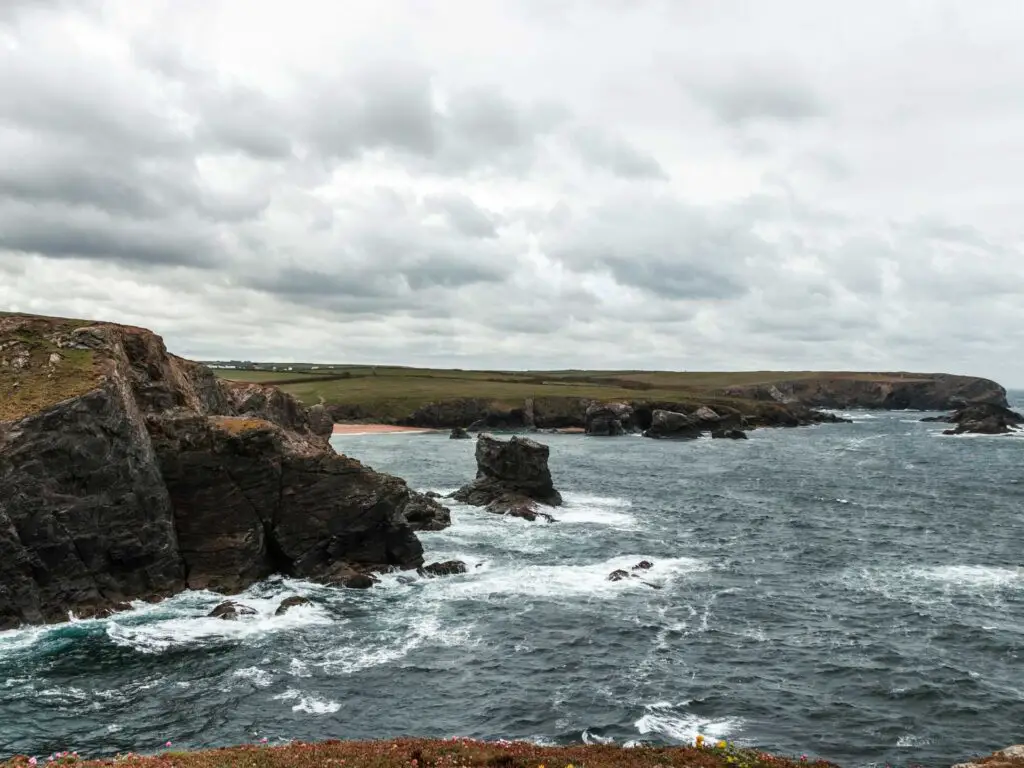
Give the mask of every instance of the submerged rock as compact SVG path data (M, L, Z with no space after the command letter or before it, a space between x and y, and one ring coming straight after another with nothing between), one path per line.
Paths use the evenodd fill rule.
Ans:
M471 435L465 428L461 427L456 427L451 430L449 437L451 439L471 439Z
M637 564L632 567L632 570L648 570L653 568L654 564L647 560L643 560Z
M367 589L373 587L376 582L375 578L368 574L362 573L359 573L348 576L342 580L342 586L352 589Z
M432 563L417 570L420 576L433 577L440 577L467 573L467 565L462 561L452 560L450 561Z
M530 439L516 436L507 441L501 441L488 434L480 434L476 447L477 479L454 493L452 497L467 504L486 507L489 512L532 520L539 516L550 517L538 509L538 505L559 506L562 502L561 495L554 488L548 464L549 450L547 446Z
M237 620L240 616L249 615L254 615L258 612L250 607L230 600L221 603L212 610L207 616L217 618L224 620Z
M607 580L614 582L630 578L636 578L636 576L631 574L626 571L621 569L617 569L608 575Z
M716 430L711 433L712 438L719 439L748 439L748 435L744 431L737 429L722 429L720 430Z
M310 600L302 596L293 596L288 598L287 598L280 604L275 613L278 616L285 614L290 608L301 605L311 604Z

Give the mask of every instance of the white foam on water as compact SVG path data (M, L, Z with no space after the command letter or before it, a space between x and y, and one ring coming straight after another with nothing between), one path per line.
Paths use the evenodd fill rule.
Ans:
M483 599L510 596L523 596L554 599L579 596L610 599L625 591L658 593L645 583L661 586L677 578L709 569L709 563L689 557L658 559L650 555L634 554L619 556L587 565L522 565L514 563L477 569L471 574L474 578L456 577L436 580L431 586L437 599L445 601L457 599ZM609 573L616 570L624 570L636 574L638 578L627 578L614 582L608 580ZM654 562L654 568L644 571L631 571L632 566L645 559Z
M289 667L289 672L292 676L299 677L312 677L306 662L297 658L293 658L290 662Z
M289 689L284 692L273 696L272 699L280 701L288 701L296 699L302 695L301 692L296 689Z
M445 626L437 616L393 612L383 618L387 627L384 631L359 638L360 642L354 636L352 642L328 652L318 666L330 673L351 674L368 668L390 664L403 658L415 649L427 643L449 646L460 646L469 643L471 635L471 626Z
M634 723L639 733L643 735L654 733L685 743L693 743L698 735L702 735L709 740L723 739L740 729L743 721L739 718L706 719L696 715L674 712L671 705L665 702L645 706L647 712Z
M940 566L915 566L893 569L865 569L855 572L847 572L842 579L849 586L881 594L889 599L905 601L918 606L931 606L947 602L952 596L971 597L983 602L999 603L1006 591L1024 591L1024 568L996 566L970 565L944 565Z
M145 623L121 623L123 614L117 614L107 622L106 632L111 641L122 647L129 647L141 653L160 653L172 648L195 646L218 642L238 641L269 634L290 631L304 627L329 625L335 622L316 604L298 605L278 617L276 611L282 600L289 595L286 591L270 597L265 595L267 582L229 599L256 610L255 615L240 615L237 620L229 621L206 615L218 604L228 598L208 591L196 591L183 593L160 604L162 617Z
M241 678L251 681L256 687L264 688L272 684L273 679L270 673L257 667L253 666L242 669L234 670L233 676Z
M958 587L970 592L996 589L1024 589L1024 569L1017 567L998 567L975 565L949 565L909 569L908 576L920 580Z
M321 715L335 713L340 709L340 704L336 701L324 699L314 695L303 695L297 704L293 705L292 712L301 712L314 715Z
M850 410L820 409L825 413L829 413L841 418L849 419L855 422L862 422L876 420L880 418L879 416L862 410Z
M637 527L637 519L626 511L633 503L627 499L569 492L563 495L563 505L551 511L559 524L572 525L597 525L625 529L633 529Z
M602 745L607 745L615 743L613 737L604 737L599 735L593 734L588 730L584 730L581 734L581 739L585 745L591 745L595 744Z
M901 748L926 746L930 744L930 740L922 736L911 734L906 734L897 738L896 746Z

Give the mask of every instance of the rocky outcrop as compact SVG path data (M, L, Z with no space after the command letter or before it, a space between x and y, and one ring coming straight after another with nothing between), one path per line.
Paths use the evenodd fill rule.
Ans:
M487 434L480 434L476 447L477 477L474 482L461 488L453 494L453 499L476 506L484 506L491 512L533 519L539 516L551 517L538 509L538 504L551 507L559 506L563 501L554 486L548 465L549 447L525 437L513 437L508 441L501 441Z
M297 606L311 604L310 600L302 596L294 596L284 599L275 612L275 615L279 616L284 614L292 608Z
M211 618L219 618L223 620L238 620L239 616L254 615L258 612L251 607L232 601L225 601L214 608L207 616Z
M445 529L451 525L450 510L437 501L435 496L411 492L409 501L405 505L404 509L405 519L414 530L421 531L436 531Z
M1019 768L1024 761L1024 744L1018 744L1000 750L987 757L969 762L956 764L952 768Z
M700 406L689 413L683 413L658 409L653 412L650 427L643 433L645 437L660 439L692 439L708 432L724 432L731 429L728 425L734 423L742 423L742 418L737 414L720 414L706 406Z
M451 439L471 439L471 435L465 428L461 427L456 427L451 430L449 437Z
M855 374L824 374L757 384L729 387L722 390L721 394L731 397L801 404L812 407L844 409L852 408L930 410L949 410L972 404L986 403L1007 407L1006 390L994 381L982 378L944 374L881 373L872 374L859 373Z
M585 431L587 435L596 436L619 436L635 431L632 406L627 403L617 402L611 403L593 403L587 409L585 415Z
M748 435L744 431L732 428L734 429L719 429L711 431L711 437L717 439L739 439L741 440L748 439Z
M467 572L467 565L462 561L452 560L450 561L432 563L423 567L418 570L418 575L426 577L439 577L463 574Z
M944 431L943 434L954 435L969 433L995 435L1006 434L1018 431L1019 427L1024 423L1024 416L1007 408L992 404L979 404L965 407L946 417L929 418L923 421L941 421L954 424L953 428Z
M206 367L169 355L158 336L139 328L9 315L0 319L0 344L23 339L35 351L15 373L8 364L0 385L33 394L0 411L0 628L67 619L69 613L96 615L128 600L169 595L190 587L235 592L272 573L342 583L365 571L422 566L422 548L405 514L418 500L402 480L376 472L350 458L336 454L306 409L273 387L220 382Z

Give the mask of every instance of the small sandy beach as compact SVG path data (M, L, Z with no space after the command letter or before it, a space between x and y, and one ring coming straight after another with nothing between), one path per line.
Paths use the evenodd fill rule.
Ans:
M398 433L419 434L435 432L438 430L382 424L368 424L344 423L334 425L333 430L333 435L358 435L379 434Z

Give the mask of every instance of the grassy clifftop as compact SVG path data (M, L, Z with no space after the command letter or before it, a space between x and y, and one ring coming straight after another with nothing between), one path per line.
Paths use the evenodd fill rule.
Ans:
M59 341L62 335L78 327L89 325L89 321L38 317L0 313L0 422L18 419L60 401L86 393L96 386L99 376L92 350L60 346Z
M429 403L457 398L479 398L510 407L520 404L527 398L567 397L600 400L636 400L687 402L729 401L720 394L727 388L806 379L840 379L882 382L921 380L918 374L838 372L679 372L599 371L498 372L390 367L322 366L315 369L289 370L216 370L219 376L233 380L273 383L308 405L322 401L332 405L358 406L382 419L399 419Z

